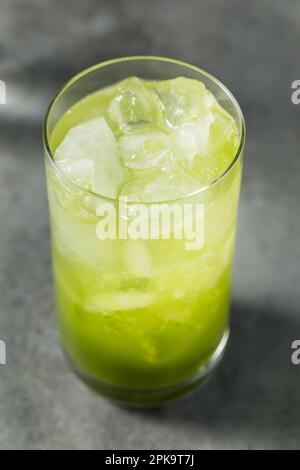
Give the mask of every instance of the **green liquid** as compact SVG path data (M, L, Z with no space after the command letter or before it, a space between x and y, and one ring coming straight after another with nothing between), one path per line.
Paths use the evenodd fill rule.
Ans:
M50 168L47 172L52 234L54 277L60 329L63 346L68 355L79 368L102 382L123 387L134 388L162 387L177 383L190 376L207 363L221 341L228 323L232 261L241 168L238 162L224 180L192 199L205 205L204 247L198 251L186 251L184 240L99 240L96 236L97 216L89 211L81 191L69 190L68 185L63 185ZM52 134L51 147L54 152L70 128L103 115L118 139L122 133L109 114L109 105L116 92L116 88L112 87L91 95L80 101L61 117ZM207 172L203 166L203 162L196 159L190 171L201 186L209 183L227 167L237 150L237 135L223 140L212 154ZM230 124L231 132L235 130L233 120L219 107L215 120L211 127L211 136L219 136L223 126ZM130 184L136 173L126 168L126 182L120 186L120 192ZM160 115L156 121L157 127L163 126Z

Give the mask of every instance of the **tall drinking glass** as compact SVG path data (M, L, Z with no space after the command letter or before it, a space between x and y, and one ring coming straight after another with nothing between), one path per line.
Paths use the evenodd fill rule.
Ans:
M89 68L73 78L60 90L51 103L46 116L44 127L45 162L50 213L54 280L59 329L64 352L75 372L90 386L105 396L129 406L156 406L174 399L184 394L208 377L222 357L229 333L228 326L233 255L245 133L243 117L238 104L230 92L215 78L196 67L174 60L156 57L130 57L108 61ZM155 206L163 214L170 203L189 210L187 219L198 231L200 245L192 250L184 238L151 236L147 239L136 236L127 239L118 232L108 238L99 233L105 207L111 217L116 214L119 223L126 221L127 226L135 220L137 213L135 202L108 197L86 188L59 165L54 158L55 149L71 126L81 122L80 112L70 114L69 124L57 127L72 106L94 93L132 76L147 80L164 80L182 77L201 81L216 98L225 111L233 117L238 133L239 145L226 169L211 182L195 191L170 201L160 200L144 204L148 212L143 212L144 226L151 218L151 208ZM196 218L193 208L199 208L200 224L195 224ZM85 109L90 118L95 117L95 109Z

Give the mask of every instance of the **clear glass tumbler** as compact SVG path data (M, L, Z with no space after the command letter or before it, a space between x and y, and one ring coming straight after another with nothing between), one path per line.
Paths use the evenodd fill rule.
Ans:
M228 322L229 314L232 265L245 133L244 120L238 104L230 92L216 79L209 74L193 66L174 60L156 57L128 57L105 62L92 67L75 76L60 90L51 103L46 116L43 135L51 226L54 282L59 326L63 349L74 371L91 387L107 397L129 406L156 406L175 399L192 389L210 374L222 356L229 334ZM97 234L99 216L96 208L103 204L120 213L120 201L86 190L70 178L54 160L52 140L53 131L60 118L76 103L90 94L133 75L148 80L165 80L182 76L202 81L223 107L235 120L239 136L239 147L230 164L212 183L176 200L177 204L201 207L203 219L201 249L187 251L184 239L125 239L118 236L114 239L102 239ZM124 201L123 208L128 220L135 218L134 203ZM159 201L161 205L175 201Z

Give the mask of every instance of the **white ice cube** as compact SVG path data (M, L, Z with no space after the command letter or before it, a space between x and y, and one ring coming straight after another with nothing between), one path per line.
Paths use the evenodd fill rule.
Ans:
M154 133L135 134L123 135L120 139L119 143L120 147L121 155L126 166L133 169L141 169L155 167L161 167L169 163L172 159L172 143L167 135L161 132Z
M144 201L149 202L166 201L170 201L192 193L199 188L198 182L191 176L179 165L173 167L173 171L154 178L148 182L144 189L143 194Z
M184 124L177 128L173 132L173 136L178 148L178 158L184 160L189 164L193 161L196 156L204 153L208 145L209 139L210 127L214 119L212 113L208 113L207 116L200 121L195 123L188 124Z
M124 258L126 265L128 269L134 276L143 277L151 277L153 273L153 269L152 260L148 250L146 246L142 241L138 240L128 240L124 246Z
M160 112L160 108L155 94L147 88L142 80L136 77L132 77L120 83L117 95L112 100L109 107L109 115L111 120L116 123L122 132L132 131L155 122L158 123Z
M191 123L199 121L206 116L215 101L213 97L202 82L184 77L178 77L178 78L171 80L160 81L156 83L155 90L161 103L166 121L170 127L177 127L185 123Z
M116 311L124 311L140 309L145 308L151 305L156 299L156 294L152 292L130 291L132 292L113 292L100 294L98 297L94 296L88 301L85 306L87 310L97 313L108 313Z
M64 161L65 166L69 160L70 166L69 173L73 173L72 166L74 160L89 160L93 166L93 181L90 181L95 192L108 197L115 197L117 192L118 187L123 178L123 170L118 157L118 150L114 135L103 116L75 126L69 130L65 137L55 152L55 159L58 161Z
M94 165L92 161L88 159L71 159L67 160L60 160L56 162L64 174L68 175L68 177L85 189L92 189L92 184L94 177Z

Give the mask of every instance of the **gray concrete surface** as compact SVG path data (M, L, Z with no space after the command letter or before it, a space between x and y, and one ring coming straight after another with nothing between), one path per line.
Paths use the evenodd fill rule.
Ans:
M295 0L255 0L251 2L236 0L182 0L81 1L0 0L0 78L7 83L7 105L0 105L0 336L7 343L7 365L0 367L0 449L65 449L220 448L300 448L300 367L291 365L291 342L300 337L299 239L300 175L299 143L300 107L290 104L291 82L300 78L298 46L300 25L300 3ZM248 129L247 149L240 212L233 296L231 341L223 364L209 384L190 398L169 408L155 412L134 412L118 408L91 393L69 371L60 351L53 311L47 206L43 168L41 124L48 101L57 88L77 71L105 59L132 54L158 54L186 60L210 71L221 79L236 95L244 111Z

